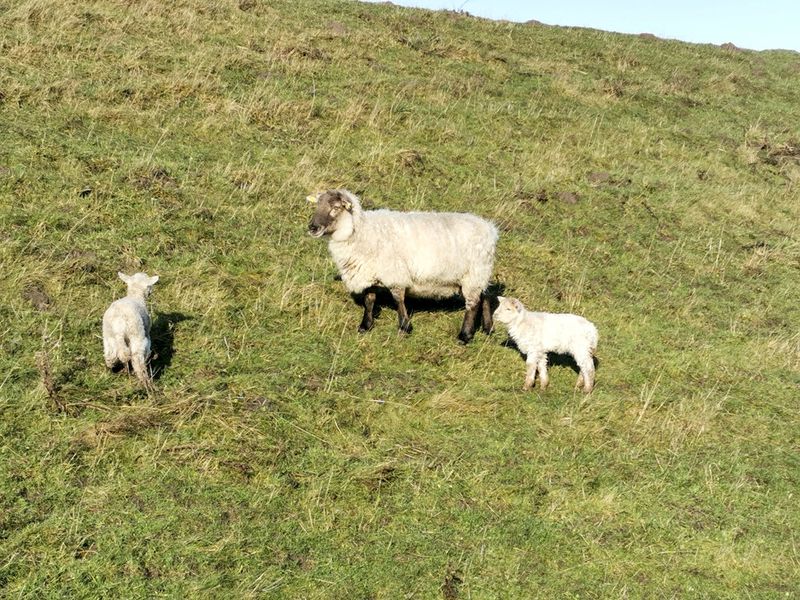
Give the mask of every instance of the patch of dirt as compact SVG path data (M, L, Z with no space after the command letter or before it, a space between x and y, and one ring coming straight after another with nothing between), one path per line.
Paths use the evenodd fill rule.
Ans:
M41 312L48 310L51 305L51 299L40 284L32 283L25 287L22 293L22 298L30 302L32 306Z
M459 588L463 582L461 571L448 569L441 587L442 595L445 600L456 600L459 596Z
M93 273L97 271L98 258L95 252L73 249L67 256L67 270L73 273L80 272L89 273Z
M587 180L592 184L598 185L609 182L611 179L611 175L607 172L592 172L587 175Z
M348 31L347 27L340 22L336 21L328 21L327 26L328 30L335 36L339 37L343 37L347 35Z
M560 192L556 194L556 199L564 203L569 204L577 204L581 197L575 192L564 192Z
M793 140L776 144L765 140L749 145L757 151L758 160L762 163L780 167L786 164L800 164L800 142Z
M177 188L178 184L177 180L172 176L168 172L165 168L159 167L154 167L149 169L145 169L132 176L132 183L138 188L144 190L150 190L154 188L160 188L164 189Z
M414 174L418 174L423 172L425 167L425 163L423 155L419 151L411 149L405 149L398 152L398 164L404 168L410 171Z

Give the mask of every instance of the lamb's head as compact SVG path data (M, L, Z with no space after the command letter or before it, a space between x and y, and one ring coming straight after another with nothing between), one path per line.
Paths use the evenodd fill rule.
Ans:
M324 236L330 236L336 240L345 240L353 233L353 213L360 208L356 197L351 193L345 190L329 190L307 198L315 205L315 210L308 227L309 235L316 238Z
M511 323L524 313L525 309L521 302L518 299L498 296L499 304L493 314L493 318L498 321L505 324Z
M128 275L118 271L119 278L127 284L128 294L130 296L147 298L151 292L153 286L159 279L158 275L150 277L146 273L138 272L132 275Z

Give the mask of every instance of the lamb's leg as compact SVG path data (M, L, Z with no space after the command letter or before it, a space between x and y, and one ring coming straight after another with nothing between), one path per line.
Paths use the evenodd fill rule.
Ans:
M149 353L149 344L147 340L137 343L132 341L131 346L131 362L134 373L141 384L148 388L151 386L151 379L149 369L147 364L147 360Z
M482 329L484 333L488 335L492 333L493 329L493 319L490 298L483 292L481 296L482 312Z
M128 338L122 335L119 335L112 341L116 349L117 359L123 366L126 374L130 374L130 363L132 359L132 355Z
M376 292L374 288L369 288L365 291L364 298L364 314L359 328L359 332L364 332L368 331L373 327L374 321L374 306L376 299Z
M103 338L104 356L105 363L108 369L113 369L117 362L117 353L115 348L113 339L108 338L104 336Z
M549 378L547 370L547 356L545 353L537 362L541 389L544 390L548 387L549 383Z
M532 361L528 360L526 363L526 375L523 387L523 391L527 391L534 387L537 369L537 361Z
M402 333L411 333L412 328L409 315L408 315L405 304L405 288L394 288L390 290L397 305L398 318L399 324L399 331Z
M461 329L458 335L458 339L465 344L472 340L474 336L475 324L481 305L480 295L473 297L469 297L465 294L465 311L464 318Z
M594 386L595 373L594 362L591 354L586 354L575 357L580 370L580 373L578 381L575 385L582 384L584 393L590 393Z

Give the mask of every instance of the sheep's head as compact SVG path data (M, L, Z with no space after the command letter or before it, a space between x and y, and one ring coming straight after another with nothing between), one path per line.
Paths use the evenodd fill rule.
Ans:
M315 206L315 210L308 227L309 236L317 238L327 235L333 235L340 227L343 220L348 219L347 215L352 216L353 202L350 196L342 190L328 190L328 191L307 197Z
M132 275L127 275L124 273L118 271L118 275L121 280L127 284L128 290L128 294L137 296L140 295L146 298L152 291L153 286L159 279L158 275L150 277L146 273L138 272Z
M498 296L499 304L493 315L494 319L502 323L509 323L515 320L516 318L524 313L525 309L521 302L518 299Z

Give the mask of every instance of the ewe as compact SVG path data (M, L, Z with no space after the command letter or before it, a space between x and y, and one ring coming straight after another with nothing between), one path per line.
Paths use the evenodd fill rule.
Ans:
M538 369L541 388L545 390L549 381L547 373L547 352L572 354L580 370L575 387L583 387L584 392L589 393L593 390L595 370L593 358L598 342L598 333L595 325L583 317L572 314L558 314L527 311L520 301L514 298L499 297L500 304L494 313L494 318L507 326L509 334L521 351L526 354L527 371L523 389L528 390L534 385L536 374Z
M373 325L373 312L377 287L385 287L390 291L397 305L400 332L411 332L410 319L405 306L405 295L441 299L460 293L464 297L466 310L458 339L465 343L472 339L479 310L483 309L482 325L484 332L490 333L492 328L491 308L485 291L492 273L498 231L492 223L469 213L401 212L386 210L363 210L358 198L346 189L336 189L310 196L308 200L317 206L307 230L312 237L328 236L330 252L346 287L353 294L364 294L364 315L358 331L368 331Z
M105 362L108 368L112 368L119 362L126 367L130 361L134 372L141 383L147 387L152 383L147 363L151 350L150 331L151 322L145 302L152 290L152 286L159 280L158 276L149 277L146 273L136 273L130 276L119 271L118 275L127 285L128 292L126 297L114 301L105 312L103 318L103 341Z

